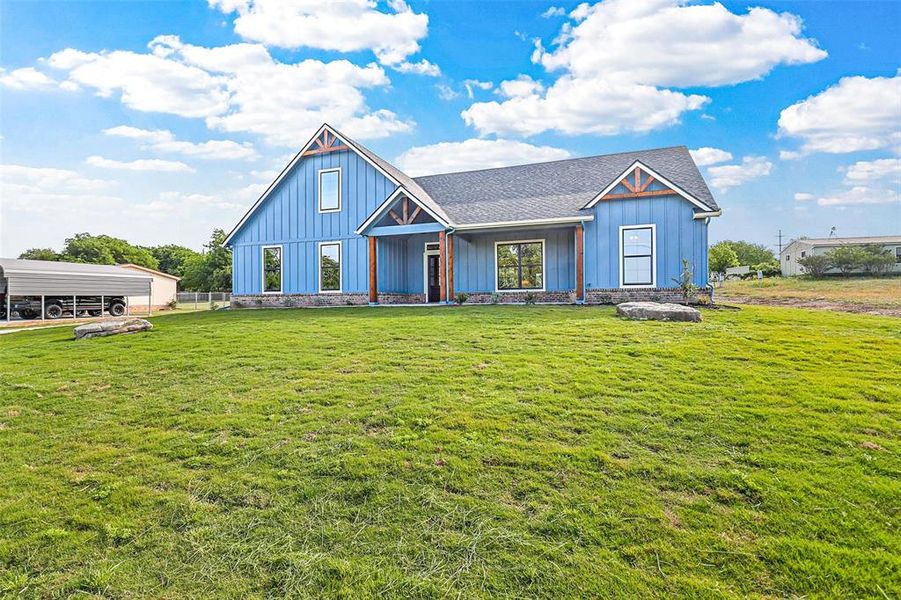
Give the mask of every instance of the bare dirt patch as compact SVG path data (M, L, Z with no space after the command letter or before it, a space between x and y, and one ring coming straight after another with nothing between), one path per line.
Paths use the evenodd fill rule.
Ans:
M862 314L868 314L897 317L901 317L901 308L896 308L859 303L845 302L821 299L809 299L739 296L720 293L715 296L717 303L775 306L805 308Z

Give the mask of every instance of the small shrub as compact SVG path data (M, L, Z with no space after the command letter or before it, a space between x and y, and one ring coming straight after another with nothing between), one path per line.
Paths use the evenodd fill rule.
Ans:
M469 298L469 294L465 293L459 293L456 297L456 303L460 305L464 304L468 299Z
M772 277L781 275L781 267L778 261L766 261L768 262L759 263L751 266L751 274L755 279L757 276L757 272L760 271L763 277Z
M852 271L863 268L868 253L863 248L847 246L845 247L839 247L829 251L826 255L829 261L830 266L836 268L844 275L850 274Z
M525 304L530 305L531 305L535 304L536 300L535 295L531 292L529 292L525 294L524 299Z
M491 304L498 304L501 298L500 294L496 292L495 292L491 294L490 301Z
M822 276L830 267L830 263L828 257L825 255L819 255L811 254L811 255L799 258L797 262L803 267L806 273L814 277Z
M696 292L698 288L693 282L693 271L691 267L691 263L686 259L682 259L682 271L679 278L673 278L673 281L678 284L678 286L681 291L684 301L688 302Z
M166 308L170 310L175 310L177 307L177 302L175 298L173 298L166 304Z

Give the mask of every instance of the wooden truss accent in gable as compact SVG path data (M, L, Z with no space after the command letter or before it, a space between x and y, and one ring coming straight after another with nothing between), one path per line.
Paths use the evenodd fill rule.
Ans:
M351 149L346 145L340 142L340 140L326 128L322 131L321 135L316 138L308 150L304 151L302 156L306 156L330 153L336 151L347 150Z
M397 214L397 212L393 209L389 210L389 215L393 218L398 225L409 225L413 223L421 211L421 207L415 204L415 208L411 214L409 211L409 199L405 196L402 202L402 216Z
M636 166L632 172L627 174L619 181L628 191L624 193L606 194L602 199L611 199L634 198L649 197L665 195L670 195L675 192L667 187L661 190L648 190L648 187L656 180L654 176L642 170L640 166Z

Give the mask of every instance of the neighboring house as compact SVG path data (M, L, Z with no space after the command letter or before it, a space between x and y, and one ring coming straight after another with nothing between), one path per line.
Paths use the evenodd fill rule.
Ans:
M150 296L146 295L135 296L131 294L128 298L129 304L135 311L146 310L149 305L154 311L165 308L176 299L177 287L180 278L169 274L145 267L133 264L122 264L118 267L150 275L152 279L152 285Z
M795 276L804 274L804 269L797 261L809 255L824 255L835 248L845 246L861 246L876 245L888 250L896 257L896 262L891 272L901 272L901 236L874 236L865 237L827 238L813 239L803 238L794 240L781 251L780 256L781 272L783 276ZM837 269L830 269L829 273L838 273Z
M233 249L233 306L285 306L393 303L451 302L463 292L470 302L513 302L606 303L632 299L679 299L678 281L687 259L696 286L707 287L708 222L721 212L685 146L413 178L326 124L321 127L227 236L225 243Z

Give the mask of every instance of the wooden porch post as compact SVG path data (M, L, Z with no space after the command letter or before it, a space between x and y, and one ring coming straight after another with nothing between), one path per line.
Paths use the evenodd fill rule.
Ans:
M448 263L447 267L448 287L448 299L451 303L455 301L454 284L454 243L455 235L451 234L447 236L447 247Z
M580 222L575 229L575 250L576 272L576 299L579 303L584 302L585 297L584 286L584 227Z
M440 231L439 234L439 302L446 302L447 296L446 265L447 267L446 252L446 231Z
M377 237L373 236L369 236L369 302L372 304L378 304L377 279Z

